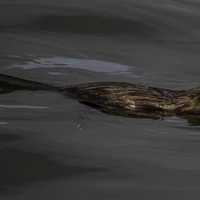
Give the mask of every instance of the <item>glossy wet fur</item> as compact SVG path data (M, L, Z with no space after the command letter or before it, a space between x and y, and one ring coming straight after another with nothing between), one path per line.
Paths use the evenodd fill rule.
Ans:
M183 96L184 91L177 91L166 89L157 88L151 87L146 87L141 85L137 85L128 83L114 82L101 82L97 83L91 83L83 84L68 88L63 89L63 93L66 95L70 95L75 98L79 100L80 102L96 108L102 111L110 114L114 114L131 117L142 117L159 118L165 116L169 116L178 114L177 100L182 94Z
M141 85L137 85L128 83L114 82L104 82L81 84L75 86L71 86L62 88L56 87L46 84L14 77L6 75L0 75L0 93L4 93L11 92L17 90L47 90L56 92L60 92L65 96L77 99L79 102L100 110L109 114L113 114L118 115L129 117L137 117L160 118L167 116L180 115L178 116L193 115L198 115L200 112L199 89L183 90L173 90L160 88L150 87L146 87Z

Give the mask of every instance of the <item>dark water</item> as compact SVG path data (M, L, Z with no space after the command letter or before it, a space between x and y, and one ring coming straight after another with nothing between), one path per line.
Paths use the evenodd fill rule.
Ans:
M162 120L138 119L130 119L107 115L82 105L77 102L54 93L46 92L34 92L22 91L0 96L0 199L53 199L95 199L99 200L134 199L164 199L200 199L200 129L198 121L195 126L186 121L175 117ZM49 0L15 0L0 0L0 73L8 74L57 85L64 85L97 81L125 81L169 88L189 88L199 86L200 36L200 27L199 23L200 13L200 0L142 0L138 1L132 0L101 1L83 0L59 0L55 1Z

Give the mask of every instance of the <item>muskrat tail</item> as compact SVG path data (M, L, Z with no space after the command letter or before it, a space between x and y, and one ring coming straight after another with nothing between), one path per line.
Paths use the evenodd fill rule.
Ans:
M48 84L42 83L35 81L28 80L20 78L19 78L12 76L1 74L0 75L0 93L4 93L13 91L18 90L40 90L55 91L59 91L60 88L55 86L52 86Z

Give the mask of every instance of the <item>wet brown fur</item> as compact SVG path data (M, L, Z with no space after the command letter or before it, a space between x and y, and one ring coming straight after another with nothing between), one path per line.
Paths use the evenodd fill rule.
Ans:
M148 87L141 85L137 85L129 83L111 82L98 82L96 83L92 83L82 84L75 86L70 87L63 89L63 93L79 100L79 102L83 103L96 108L102 111L110 114L114 114L131 117L137 117L160 118L166 116L180 115L191 114L198 114L200 110L195 110L194 100L196 96L194 94L196 90L174 90L159 88L152 87Z
M57 92L60 92L66 96L74 98L78 100L79 102L100 110L109 114L112 114L130 117L146 117L155 119L160 118L167 116L189 116L193 115L198 116L200 113L200 90L199 88L187 90L173 90L161 88L149 87L129 83L119 82L99 82L93 83L81 84L74 86L62 88L53 86L46 84L14 77L2 74L0 74L0 93L6 93L11 92L17 90L45 90Z

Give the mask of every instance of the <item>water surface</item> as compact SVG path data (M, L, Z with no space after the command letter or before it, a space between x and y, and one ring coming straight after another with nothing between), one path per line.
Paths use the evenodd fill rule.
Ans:
M175 117L162 120L134 119L108 115L52 92L44 92L19 91L8 94L0 95L0 199L53 199L103 199L108 200L115 199L199 199L200 195L200 131L199 122L188 123L186 120ZM0 5L0 72L28 79L61 86L97 81L123 81L148 85L178 89L195 87L199 86L199 55L200 51L199 42L199 13L200 5L198 1L192 0L133 1L127 0L107 1L75 0L77 1L18 0L14 2L1 0Z

